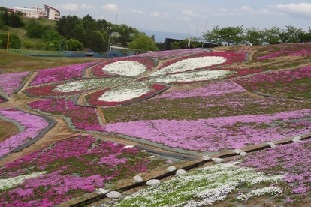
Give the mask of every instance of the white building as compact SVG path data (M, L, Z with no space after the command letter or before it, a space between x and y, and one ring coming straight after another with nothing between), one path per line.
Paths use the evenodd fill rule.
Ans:
M36 19L44 17L45 11L42 7L34 6L32 8L20 7L15 7L14 9L14 13L20 12L24 17L29 18L36 18Z
M56 8L45 5L44 4L45 12L45 17L48 19L55 20L59 20L60 16L60 14L59 10L56 9Z
M29 18L33 18L37 19L41 18L45 18L53 20L59 20L60 16L60 14L59 10L58 10L53 7L49 7L51 6L44 5L44 8L36 6L31 7L33 8L19 7L15 7L14 9L14 13L20 12L24 17Z

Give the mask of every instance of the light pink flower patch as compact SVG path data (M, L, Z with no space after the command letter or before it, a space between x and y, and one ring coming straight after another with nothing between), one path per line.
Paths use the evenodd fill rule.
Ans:
M168 146L190 150L205 151L216 151L228 148L241 148L247 145L258 144L270 141L279 140L287 137L311 131L311 123L304 120L311 118L311 108L297 111L276 113L271 115L245 115L226 117L203 119L190 121L186 120L159 120L139 121L121 122L113 124L109 124L105 126L106 132L118 133L163 144ZM294 123L296 127L289 127Z

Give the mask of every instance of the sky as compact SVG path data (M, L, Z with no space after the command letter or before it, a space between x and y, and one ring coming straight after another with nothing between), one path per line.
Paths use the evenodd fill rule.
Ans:
M269 28L276 26L282 29L288 24L307 31L311 23L311 0L298 1L292 0L86 0L55 0L51 1L43 0L0 0L0 6L12 8L17 7L31 7L37 5L42 7L46 4L55 7L61 12L61 16L74 15L82 17L88 14L95 19L104 19L114 24L124 24L134 27L141 31L157 31L187 34L190 38L194 36L199 37L208 30L212 30L216 25L221 28L231 26L235 27L243 25L243 28L250 28L254 27L260 29Z

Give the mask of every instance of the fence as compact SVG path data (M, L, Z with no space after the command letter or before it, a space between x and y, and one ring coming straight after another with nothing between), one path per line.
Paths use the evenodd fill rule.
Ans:
M12 53L24 55L35 56L52 57L62 57L67 56L61 51L49 51L37 50L33 50L17 49L9 49L8 51Z
M102 53L98 52L94 52L76 51L50 51L36 50L16 49L9 49L8 51L12 53L18 54L31 56L46 57L63 57L80 58L84 57L103 58L109 58L118 57L127 56L131 53L125 54L124 54L118 51L112 51L108 53L106 52Z

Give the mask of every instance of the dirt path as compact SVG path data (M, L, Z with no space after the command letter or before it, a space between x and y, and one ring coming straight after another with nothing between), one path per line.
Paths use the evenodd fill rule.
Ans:
M92 78L91 73L92 67L88 67L85 71L85 78Z
M37 76L38 72L32 72L32 73L31 75L27 77L26 81L23 86L18 92L17 94L19 94L23 93L23 92L30 84L36 76Z
M34 144L26 148L19 152L10 154L6 157L0 161L0 166L3 166L5 163L14 161L16 159L20 158L24 155L29 153L43 148L56 141L68 138L73 135L78 134L70 129L67 124L62 118L48 114L49 115L43 114L56 120L56 126L50 130L40 139ZM3 108L17 108L23 111L28 112L33 114L42 115L39 111L32 110L27 107L27 103L37 100L39 98L29 97L22 92L30 83L35 76L36 72L29 77L21 90L16 94L10 97L9 101L1 104L0 107Z

